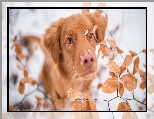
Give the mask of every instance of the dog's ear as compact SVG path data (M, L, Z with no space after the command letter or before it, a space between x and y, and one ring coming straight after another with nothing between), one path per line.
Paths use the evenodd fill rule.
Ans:
M97 43L100 43L104 41L104 39L106 32L108 20L107 14L106 17L104 17L95 12L94 14L84 14L87 15L87 16L92 22L94 26L97 25L97 28L95 32L96 34Z
M59 59L60 53L60 23L58 22L54 22L56 23L52 23L52 25L47 29L46 30L44 35L43 36L42 44L44 47L49 53L53 59L55 63L57 63Z

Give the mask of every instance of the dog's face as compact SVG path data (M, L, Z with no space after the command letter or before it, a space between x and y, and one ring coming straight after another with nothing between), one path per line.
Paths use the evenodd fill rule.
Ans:
M54 61L58 66L66 77L78 76L84 79L89 79L93 78L94 74L96 73L97 67L97 61L95 53L95 49L97 44L104 40L105 33L107 25L107 18L103 17L101 18L94 16L96 15L88 14L77 14L69 17L60 19L59 21L52 24L52 26L47 29L43 39L44 46L45 46L51 55Z

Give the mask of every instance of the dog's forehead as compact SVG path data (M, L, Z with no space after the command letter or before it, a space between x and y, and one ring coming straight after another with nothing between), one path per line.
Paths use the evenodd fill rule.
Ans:
M78 31L79 30L91 29L93 27L93 23L91 21L86 15L82 14L75 14L73 15L72 15L68 17L63 19L62 29L65 30L69 31L70 30L74 29Z

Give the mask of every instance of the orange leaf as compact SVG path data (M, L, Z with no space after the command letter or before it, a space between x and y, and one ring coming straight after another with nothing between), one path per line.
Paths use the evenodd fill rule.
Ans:
M132 110L129 105L124 102L120 102L118 106L117 112L118 111L131 111Z
M43 105L44 108L47 108L48 106L47 102L44 102Z
M17 40L17 36L15 36L13 40L13 42L16 42Z
M38 103L42 103L42 100L44 100L40 97L35 95L35 97Z
M55 105L56 109L60 109L64 108L65 104L64 106L64 100L62 99L59 99L55 100Z
M109 42L110 46L110 48L114 49L115 47L116 49L116 44L114 40L106 40Z
M114 72L110 72L110 75L113 77L117 77Z
M81 97L83 97L83 93L82 92L74 91L71 87L67 92L67 97L68 97L72 100L70 101L75 101L75 99L77 99Z
M140 85L140 87L141 89L145 89L146 87L146 77L145 76L141 79L142 81Z
M120 70L119 66L113 61L109 61L107 65L108 65L111 72L114 72L117 77L119 76Z
M112 56L110 59L110 60L114 60L114 53L113 51Z
M33 78L25 77L19 81L24 84L27 83L31 83L31 85L33 80L31 79Z
M34 85L36 84L36 81L34 80L32 80L31 84Z
M118 91L121 97L123 96L124 90L123 83L122 85L119 81L118 90Z
M128 67L132 62L132 56L130 55L126 55L126 57L122 65L122 67Z
M118 47L116 47L118 53L121 54L124 52Z
M136 56L137 54L133 51L129 50L130 53L132 57Z
M117 78L110 78L106 80L103 86L102 91L106 93L111 93L115 92L118 88L118 82Z
M134 61L134 62L133 75L139 70L139 65L138 67L139 64L139 60L140 62L139 57L137 57Z
M17 68L21 70L22 70L22 67L17 64Z
M102 84L98 84L97 89L100 89L103 85Z
M146 50L144 48L142 52L146 54Z
M106 45L102 44L101 44L99 49L100 50L98 51L103 53L103 58L105 56L109 56L110 54L110 50Z
M25 85L24 84L20 82L19 87L18 85L18 89L19 93L23 94L25 89Z
M28 77L28 71L26 70L24 70L23 75L24 73L24 77Z
M14 106L10 105L12 106L9 106L9 111L14 111Z
M85 100L83 105L82 106L82 111L96 111L96 104L92 99L88 98L86 99L88 100Z
M22 53L22 46L19 44L15 44L15 50L17 55L21 55Z
M130 74L125 74L127 75L123 75L121 79L122 82L124 87L125 88L130 91L134 90L137 86L137 80L134 76Z
M120 70L120 74L122 74L126 69L126 67L122 67L121 65Z
M138 71L140 75L140 77L142 77L146 76L146 72L141 71L143 70L138 70Z
M72 105L70 110L73 111L81 111L82 109L82 102L78 100L76 100L72 103L74 104Z

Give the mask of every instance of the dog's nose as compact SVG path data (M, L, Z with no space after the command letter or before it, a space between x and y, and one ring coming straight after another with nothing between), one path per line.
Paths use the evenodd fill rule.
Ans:
M82 59L81 64L87 68L91 68L94 64L94 61L95 59L93 54L88 52L89 53L86 53L83 57L82 55Z

